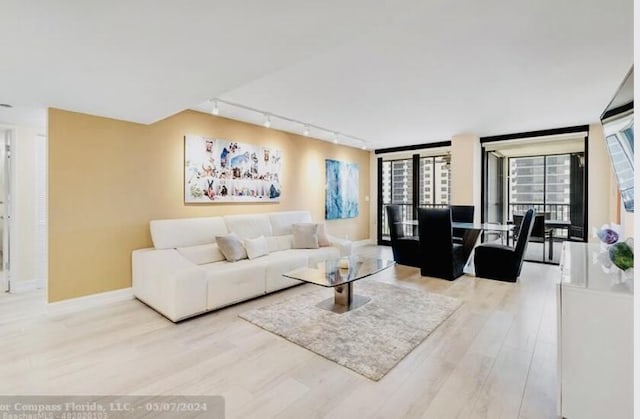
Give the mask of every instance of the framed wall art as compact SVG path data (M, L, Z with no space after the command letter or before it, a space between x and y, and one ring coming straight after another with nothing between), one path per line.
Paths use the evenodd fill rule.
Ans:
M261 202L278 202L281 195L282 155L280 150L272 148L240 143L234 141L191 135L186 135L184 142L185 158L184 199L185 203Z
M357 164L328 159L325 160L326 174L325 217L327 220L358 217L359 212L358 202L359 188L359 167Z

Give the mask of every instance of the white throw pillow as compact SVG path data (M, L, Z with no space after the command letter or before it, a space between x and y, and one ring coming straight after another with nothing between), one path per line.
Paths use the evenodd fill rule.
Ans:
M246 250L249 259L254 259L258 257L268 255L269 251L268 243L264 236L259 237L254 239L244 239L244 246Z
M330 247L331 245L326 229L326 225L323 223L319 223L317 224L318 228L317 229L318 243L320 247Z
M217 262L226 260L224 256L220 251L217 244L209 244L185 247L176 248L177 252L179 253L188 260L195 264L200 265Z
M319 225L311 223L300 223L292 225L293 235L293 242L292 248L297 249L315 249L319 248L317 231Z
M245 249L243 246L241 241L238 236L234 232L224 236L216 236L216 241L219 248L222 253L228 261L233 262L243 259L247 259L247 254Z

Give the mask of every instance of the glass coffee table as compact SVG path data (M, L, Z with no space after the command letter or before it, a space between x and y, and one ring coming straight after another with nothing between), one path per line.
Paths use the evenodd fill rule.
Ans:
M318 303L317 307L340 314L357 308L371 301L369 297L354 295L353 290L353 283L358 280L375 274L394 265L394 261L381 259L358 257L345 258L329 260L318 263L317 268L304 267L288 272L282 276L334 289L334 297Z

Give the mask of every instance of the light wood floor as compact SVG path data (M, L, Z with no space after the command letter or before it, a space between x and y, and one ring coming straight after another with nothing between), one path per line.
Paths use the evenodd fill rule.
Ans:
M376 276L376 280L422 289L462 299L465 304L379 382L374 382L247 322L237 317L240 312L314 289L312 285L305 285L231 307L175 325L135 300L64 314L48 314L41 293L0 295L0 394L164 394L221 395L226 397L227 418L520 418L534 419L555 417L556 389L556 334L554 281L560 275L556 266L525 263L520 283L512 284L464 276L453 282L419 276L418 269L397 266ZM359 253L390 255L389 248L369 246L359 249Z

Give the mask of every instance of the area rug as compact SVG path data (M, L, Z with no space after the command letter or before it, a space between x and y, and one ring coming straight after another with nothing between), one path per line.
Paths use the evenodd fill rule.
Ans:
M317 303L333 296L333 290L319 287L314 291L287 299L271 305L240 314L241 318L373 380L378 381L428 336L462 304L458 299L409 288L362 279L353 286L355 294L370 297L371 301L363 306L342 314L338 314L316 307Z

